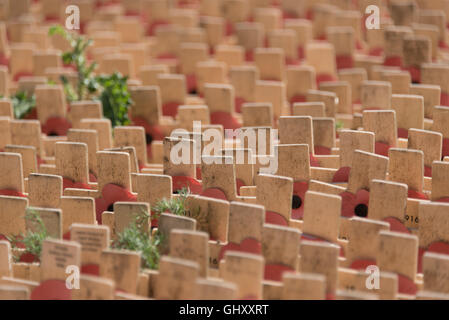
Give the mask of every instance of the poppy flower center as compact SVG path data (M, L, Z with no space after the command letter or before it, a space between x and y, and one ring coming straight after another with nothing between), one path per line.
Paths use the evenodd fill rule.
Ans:
M151 144L153 140L153 138L151 134L147 133L146 134L146 141L147 145Z
M356 216L363 217L367 217L368 212L368 208L366 204L359 204L355 207L354 211Z
M292 202L292 209L297 209L301 207L302 203L302 199L297 195L293 195Z

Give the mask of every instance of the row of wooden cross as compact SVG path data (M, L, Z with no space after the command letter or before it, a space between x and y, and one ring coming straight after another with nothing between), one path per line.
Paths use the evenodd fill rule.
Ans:
M446 16L449 12L448 0L397 1L229 0L124 0L118 1L0 0L0 163L0 250L0 299L416 299L449 299L449 57ZM87 51L87 59L100 62L96 74L120 73L129 76L128 85L132 101L129 126L112 126L99 100L68 102L60 76L64 75L76 86L77 70L64 65L60 55L71 47L61 35L48 36L49 25L65 22L65 8L72 3L80 7L81 33L94 41ZM112 245L140 212L149 213L143 224L148 233L162 237L158 270L142 268L141 252L114 249ZM48 234L39 257L8 240L37 227L24 217L31 211L40 215ZM13 94L21 92L36 99L36 108L24 119L15 119ZM191 190L185 201L185 216L163 211L157 218L155 210L161 200L182 199L183 188ZM190 152L199 151L199 162L175 163L172 151L182 142ZM380 7L380 29L365 29L366 6ZM68 266L80 269L80 289L67 289ZM379 286L373 289L366 283L372 266L379 267ZM222 139L217 149L202 133L212 128ZM270 159L277 162L276 173L262 173ZM183 135L172 136L175 129L183 129ZM275 140L268 134L275 130L279 133ZM199 132L195 130L195 121L202 122ZM231 128L238 138L227 135ZM253 133L257 143L249 141Z

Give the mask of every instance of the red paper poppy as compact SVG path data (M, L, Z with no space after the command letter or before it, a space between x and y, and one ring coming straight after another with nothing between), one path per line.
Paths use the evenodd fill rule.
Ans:
M316 77L317 86L319 87L321 82L332 82L337 81L337 78L335 76L328 74L318 74Z
M390 231L391 231L402 233L409 234L411 233L408 229L401 221L394 217L387 217L389 218L385 218L384 221L389 223L390 225Z
M132 17L140 17L140 12L137 10L129 10L129 9L125 11L125 16Z
M240 97L235 97L235 112L240 113L242 112L242 108L243 104L245 104L247 102L244 98Z
M290 66L299 65L300 65L300 60L296 59L297 58L286 57L285 60L286 65Z
M408 129L400 128L398 128L398 138L401 138L408 139Z
M151 135L152 140L161 141L165 138L164 137L163 131L161 126L157 124L150 124L144 119L140 117L133 117L132 121L134 125L144 127L147 135Z
M148 26L147 31L147 35L150 36L156 35L155 34L156 30L158 27L170 24L169 21L163 20L158 20L151 22Z
M365 271L367 267L372 265L376 265L376 260L366 259L360 259L353 261L350 266L351 269L357 270L361 270Z
M26 196L22 193L18 191L9 189L3 189L1 190L0 191L0 195L3 196L23 197L26 198Z
M383 156L388 157L389 149L392 147L386 143L380 142L376 142L375 145L375 153Z
M27 252L26 252L22 254L19 259L19 262L26 263L36 263L40 262L40 259L36 256L31 253Z
M290 99L290 104L291 104L293 108L293 105L295 103L303 103L307 101L307 99L305 95L298 94L294 96Z
M326 293L326 300L335 300L336 298L336 294L334 293Z
M202 188L202 184L197 180L191 177L183 176L173 176L172 178L173 190L174 192L182 190L184 188L188 188L192 194L201 194L203 190Z
M427 177L432 177L432 167L430 166L424 166L424 176Z
M441 92L441 100L440 102L442 106L449 106L449 94L445 93L446 92Z
M349 176L351 168L349 167L341 167L334 175L332 181L332 183L347 183L349 179Z
M46 161L45 160L38 156L36 156L37 166L40 167L42 163L43 164L46 164Z
M442 49L449 49L449 47L445 41L444 40L440 40L442 41L439 41L439 48Z
M71 232L69 231L63 234L63 240L71 240Z
M217 199L222 200L228 201L228 200L225 194L221 189L217 188L210 188L203 191L202 190L201 196Z
M358 190L356 194L351 193L346 191L340 194L342 198L342 204L341 215L344 217L350 218L356 215L360 217L367 217L368 215L369 195L369 191L362 189Z
M285 218L285 217L278 213L270 211L266 211L265 214L265 223L277 225L284 226L288 227L288 222Z
M210 116L211 122L211 124L218 124L223 125L224 130L225 129L231 129L235 130L236 129L241 128L241 125L230 113L221 111L215 111L217 112L213 112Z
M24 119L27 120L36 120L37 118L37 109L35 108L33 108L28 114L24 116Z
M128 190L120 186L113 184L108 184L103 187L102 192L102 197L95 199L96 211L96 217L98 224L102 225L102 213L110 208L114 203L119 201L128 202L132 202L137 201L137 197Z
M282 13L283 15L283 20L288 19L298 19L298 15L294 12L283 11Z
M399 274L398 275L398 292L402 294L412 295L416 295L417 291L417 287L414 281L411 279L403 275Z
M376 48L372 48L370 49L368 54L371 56L375 56L378 57L383 55L384 49L382 47L378 47Z
M402 57L398 56L391 56L389 57L385 57L384 64L384 66L392 66L401 67L402 65Z
M338 70L343 69L348 69L353 68L354 64L354 60L352 56L348 55L340 55L336 57L336 61L337 67Z
M314 13L313 9L309 9L308 11L307 9L306 15L306 19L311 20L315 19L314 18Z
M246 186L246 184L241 180L237 178L236 181L236 191L238 196L240 196L240 189L242 186Z
M162 53L157 56L156 59L162 62L167 61L174 61L176 62L178 58L177 57L175 54L171 53Z
M197 180L201 180L202 178L201 168L202 167L198 166L196 168L196 178Z
M33 76L33 73L25 71L20 71L18 72L14 75L13 80L15 82L19 81L21 78L25 77L29 77Z
M308 189L308 182L301 182L297 181L299 182L294 182L293 189L293 200L292 207L291 218L295 220L302 220L304 215L305 195Z
M234 33L234 27L232 23L228 21L226 23L226 28L225 33L226 31L226 36L230 36L231 35Z
M75 65L71 64L63 64L63 68L72 70L76 72L77 71L77 67Z
M99 276L100 274L99 269L100 269L98 264L87 264L81 266L81 273L84 274L96 276Z
M44 22L51 23L56 23L60 22L60 18L59 16L48 14L50 15L46 15L44 19L46 21Z
M284 272L294 272L295 270L291 267L280 264L266 264L265 267L264 274L264 278L265 280L278 281L282 281L282 276Z
M23 238L20 236L16 236L17 243L16 241L15 245L18 249L19 248L25 249L26 248L24 244L20 240ZM9 242L8 238L5 235L1 234L0 235L0 241L7 241Z
M69 188L82 189L92 189L87 183L79 182L75 182L72 180L67 178L63 178L63 189Z
M55 136L66 136L68 131L72 126L70 122L66 119L61 117L53 117L48 119L47 119L46 123L42 126L42 132L48 135Z
M311 152L310 154L310 166L313 167L321 167L321 166L318 160L314 156Z
M449 243L441 241L437 241L432 243L426 248L419 248L418 257L418 272L422 274L422 265L423 257L426 252L430 252L440 254L449 255Z
M186 80L187 92L192 93L192 92L196 92L197 88L197 82L196 75L194 74L189 74L185 76L186 78Z
M94 173L90 172L89 175L89 181L92 182L97 182L97 178Z
M183 104L182 103L176 102L167 102L169 103L165 103L162 107L162 112L164 116L170 116L174 118L176 117L178 110L179 106Z
M154 218L152 219L151 220L151 227L153 228L157 228L158 226L158 218ZM154 215L154 213L151 214Z
M443 138L442 147L442 160L447 156L449 156L449 138Z
M299 59L303 60L305 58L305 54L304 47L302 46L298 46L297 50Z
M4 53L0 53L0 65L7 66L9 66L9 59Z
M246 238L239 243L241 244L235 244L237 243L230 242L224 246L223 247L220 252L219 256L219 260L222 260L224 258L226 251L236 251L255 254L260 255L262 252L261 242L253 238Z
M147 154L149 159L152 159L152 156L151 141L159 141L163 140L164 136L163 131L161 126L157 125L153 125L149 124L146 120L140 117L133 117L132 120L133 125L140 126L144 127L146 135L147 135Z
M97 8L104 7L106 7L111 6L119 2L115 1L117 0L103 1L99 1L97 0L96 5Z
M36 288L32 291L31 296L31 300L71 300L71 290L66 287L66 282L62 280L48 280L43 282Z
M444 197L442 198L441 198L437 200L434 201L438 202L449 203L449 197Z
M245 61L248 62L253 62L254 60L254 51L252 50L246 50L245 55Z
M319 146L315 145L314 148L314 153L317 155L331 155L331 148L326 147L322 146Z
M402 68L410 73L412 82L416 83L420 83L421 81L421 69L418 67L413 66L409 66L409 67Z
M421 192L419 192L415 190L409 189L408 192L408 198L418 199L423 200L429 200L428 196L425 194Z

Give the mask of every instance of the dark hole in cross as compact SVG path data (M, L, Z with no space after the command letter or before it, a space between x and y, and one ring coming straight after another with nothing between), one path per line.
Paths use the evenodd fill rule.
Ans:
M52 131L53 132L51 132L46 136L58 136L58 134L57 133Z
M107 211L112 212L114 212L114 204L113 203L109 205L107 209Z
M173 193L175 194L179 194L179 191L181 190L174 190Z
M197 94L197 90L195 89L193 89L189 91L189 94L196 95Z
M302 203L302 199L297 195L293 195L292 202L292 209L297 209L301 207Z
M356 216L363 217L367 217L368 212L368 208L366 204L359 204L355 207L354 211Z
M153 138L151 134L147 133L146 134L146 141L147 145L151 144L153 140Z

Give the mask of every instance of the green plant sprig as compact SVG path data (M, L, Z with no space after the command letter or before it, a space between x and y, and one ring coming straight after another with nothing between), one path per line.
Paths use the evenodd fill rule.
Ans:
M13 248L17 248L19 243L23 243L25 246L25 253L33 254L36 258L40 259L42 251L42 245L44 240L49 237L45 225L42 220L39 214L34 210L27 210L25 215L25 219L27 222L29 227L27 232L24 234L22 233L18 236L12 236L6 238L10 241ZM20 257L16 257L15 256L16 260L20 260Z
M164 239L158 231L152 236L150 229L146 225L150 216L147 212L141 212L140 214L136 215L134 220L127 228L117 235L117 240L113 242L112 248L140 252L142 261L142 268L158 269L160 254L159 248Z
M344 123L341 121L336 121L335 126L336 126L336 130L339 130L344 128Z
M79 35L75 35L66 31L62 26L58 25L50 27L49 31L49 35L52 36L57 34L60 35L70 43L72 50L64 53L63 52L62 59L65 65L73 65L76 69L78 76L77 89L72 88L71 84L65 76L61 76L61 80L64 86L67 97L69 101L77 101L86 100L88 93L93 93L97 91L97 83L93 74L94 71L97 66L97 62L88 63L85 55L87 48L94 42L91 40Z
M128 125L130 122L128 115L128 110L132 103L127 84L128 77L123 76L116 72L110 75L105 75L95 76L94 72L98 64L96 62L88 63L86 56L86 51L93 42L89 39L86 39L82 36L67 32L63 27L58 25L50 28L49 35L52 36L57 34L62 36L70 43L71 51L63 53L62 58L65 65L72 65L77 69L78 80L75 89L65 75L61 76L61 81L64 87L64 91L68 101L80 101L92 97L102 102L104 116L111 120L112 127Z
M161 200L153 207L152 206L152 211L157 219L162 213L167 212L171 213L175 215L184 216L192 218L196 220L198 224L198 228L204 231L209 231L205 229L207 229L208 223L208 217L207 213L203 212L200 207L192 209L188 209L186 205L186 201L189 195L191 194L189 188L184 188L179 191L179 196L168 200L165 198Z
M102 102L104 115L111 120L112 127L119 126L128 125L130 122L128 115L128 110L132 103L127 83L128 77L123 76L119 73L116 72L111 75L101 75L96 78L97 85L100 86L102 91L98 99Z
M35 108L36 104L36 100L34 95L30 96L25 92L21 91L12 96L11 99L13 105L14 115L16 119L22 119L25 117Z
M13 111L15 119L22 119L26 117L35 107L36 106L36 102L35 95L33 95L29 96L25 91L21 91L16 93L10 97L13 108ZM0 96L1 99L4 96Z
M185 203L187 198L190 194L190 190L188 188L184 188L179 191L179 197L168 199L164 198L158 202L152 207L152 211L156 218L160 218L159 217L162 213L167 212L177 215L186 216L186 208Z

